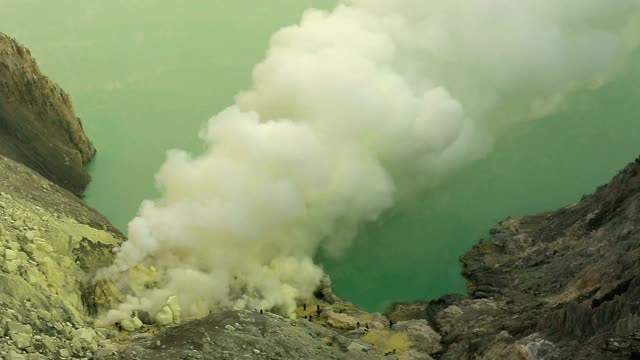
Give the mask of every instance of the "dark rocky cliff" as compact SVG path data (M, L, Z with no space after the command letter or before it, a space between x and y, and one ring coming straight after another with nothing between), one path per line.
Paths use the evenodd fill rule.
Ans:
M425 318L442 335L444 350L434 358L446 359L640 359L640 158L625 168L608 184L599 188L594 194L586 196L577 204L543 214L507 219L491 230L491 237L483 240L462 258L470 296L449 295L435 301L419 304L398 304L390 313L391 318Z
M81 123L73 111L69 96L53 82L41 74L34 59L30 56L30 51L8 36L0 34L0 153L35 170L48 179L77 195L81 195L89 182L90 176L83 166L91 159L96 151L85 134Z

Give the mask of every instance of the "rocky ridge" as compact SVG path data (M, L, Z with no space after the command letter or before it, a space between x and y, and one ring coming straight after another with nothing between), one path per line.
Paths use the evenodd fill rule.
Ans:
M80 120L75 114L68 94L41 73L29 50L0 32L0 154L32 168L46 178L79 196L83 193L90 180L90 176L83 166L93 157L95 150L85 134Z

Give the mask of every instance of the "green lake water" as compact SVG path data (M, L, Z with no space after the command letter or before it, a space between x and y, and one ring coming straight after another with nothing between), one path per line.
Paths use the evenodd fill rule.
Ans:
M153 176L162 163L167 149L180 148L198 152L201 145L196 135L207 119L230 104L235 94L249 85L252 66L262 58L271 33L282 26L296 22L306 7L330 8L336 2L327 0L234 0L192 0L181 5L169 0L0 0L0 31L11 35L30 48L44 72L71 94L76 109L99 152L90 169L94 179L87 193L87 201L123 230L134 215L141 201L155 196ZM370 310L381 310L391 301L433 298L448 292L465 291L457 258L488 232L490 227L505 216L539 212L571 203L604 182L640 153L640 101L640 61L616 81L597 91L578 95L559 112L550 117L511 129L499 141L493 153L452 177L436 191L418 196L410 206L392 211L377 223L365 226L352 248L340 259L320 259L333 280L338 294Z

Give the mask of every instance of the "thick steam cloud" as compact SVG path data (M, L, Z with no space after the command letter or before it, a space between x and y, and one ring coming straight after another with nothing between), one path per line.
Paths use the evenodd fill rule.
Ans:
M123 281L135 294L118 310L106 316L110 322L126 316L132 308L158 312L170 295L177 295L184 315L198 317L216 308L263 308L291 315L298 299L309 297L324 273L311 259L321 248L336 254L349 245L361 224L374 221L403 195L433 185L458 168L490 151L495 137L509 131L509 125L545 115L555 109L574 90L600 85L618 71L637 45L639 0L481 0L459 1L429 0L356 0L330 11L307 10L299 25L284 28L274 35L266 58L254 69L252 89L237 95L236 103L212 118L201 135L209 148L197 157L178 150L171 151L156 180L163 194L159 200L143 202L138 215L129 225L129 241L124 244L109 275L143 263L155 266L158 289L143 290L128 276Z

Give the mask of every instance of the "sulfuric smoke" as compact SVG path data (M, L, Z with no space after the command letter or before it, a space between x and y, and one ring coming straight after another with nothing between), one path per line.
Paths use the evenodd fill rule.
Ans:
M336 254L349 245L361 225L375 220L403 196L434 185L461 166L490 152L495 137L508 135L510 125L545 115L557 108L570 92L600 85L617 73L638 43L640 2L636 0L396 0L355 0L329 11L307 10L299 24L281 29L273 37L266 58L254 68L252 88L238 95L235 104L210 119L201 136L208 149L198 156L172 149L156 178L163 197L142 203L138 216L129 223L129 241L123 245L113 266L102 275L120 277L122 286L132 292L130 299L104 318L109 323L128 316L131 309L159 312L171 295L177 295L184 316L201 316L216 308L265 308L293 316L296 300L310 296L324 273L312 259L320 249ZM139 264L154 265L157 288L146 290L136 286L135 276L118 274Z

